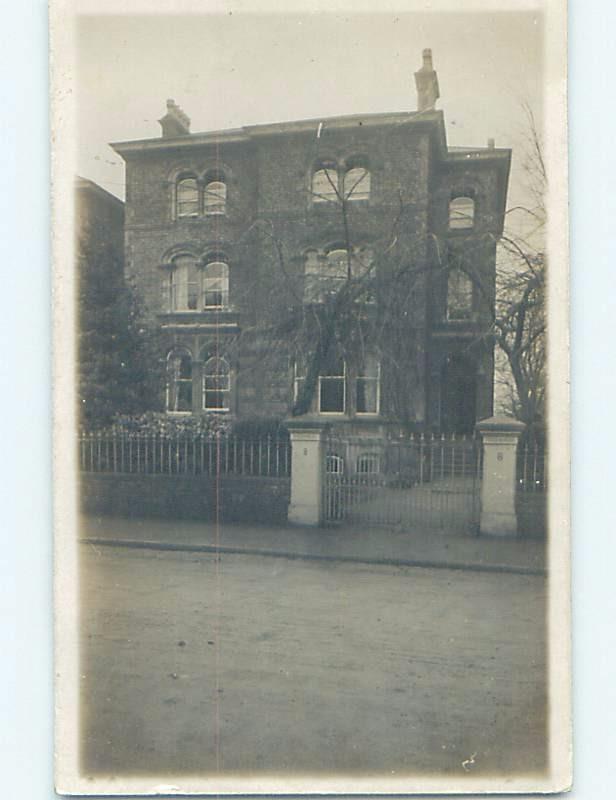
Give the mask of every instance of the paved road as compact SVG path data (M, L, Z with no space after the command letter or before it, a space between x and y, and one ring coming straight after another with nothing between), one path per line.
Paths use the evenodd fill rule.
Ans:
M545 578L533 576L285 560L254 556L161 552L82 545L82 720L84 769L88 774L203 773L246 770L426 772L484 775L541 769L545 758L544 614Z

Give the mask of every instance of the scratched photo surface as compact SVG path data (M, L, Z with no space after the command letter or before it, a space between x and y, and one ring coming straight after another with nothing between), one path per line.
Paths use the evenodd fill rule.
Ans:
M560 377L566 373L566 196L564 192L564 44L547 36L565 10L558 3L498 4L368 9L312 3L287 11L214 4L208 13L137 3L133 12L64 0L52 8L52 69L55 111L56 439L57 465L57 785L63 793L282 793L557 791L569 784L566 446L550 448L553 425L568 424Z

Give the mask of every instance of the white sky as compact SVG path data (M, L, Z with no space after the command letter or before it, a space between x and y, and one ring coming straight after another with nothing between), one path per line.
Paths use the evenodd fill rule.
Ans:
M444 109L449 145L483 146L493 136L497 145L515 149L509 204L517 203L521 191L516 159L525 136L520 102L528 102L540 121L543 88L542 53L542 16L537 11L472 13L386 13L205 14L201 15L82 16L78 18L77 107L79 174L93 180L123 198L123 161L107 146L108 142L161 136L157 119L164 115L166 98L174 98L191 118L193 132L277 121L358 113L415 110L416 100L413 72L421 66L422 48L431 46L442 95L437 107Z

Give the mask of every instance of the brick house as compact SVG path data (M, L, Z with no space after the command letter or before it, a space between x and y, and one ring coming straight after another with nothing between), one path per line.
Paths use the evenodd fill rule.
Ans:
M322 366L309 410L331 420L371 426L399 416L403 409L418 430L470 431L476 421L492 414L494 361L488 330L492 313L497 240L502 232L511 153L489 141L486 148L448 148L442 112L434 108L440 90L430 51L424 51L423 67L415 74L418 110L255 125L232 130L191 133L189 117L169 99L160 138L112 144L126 164L125 270L141 295L149 324L160 330L169 371L165 403L168 413L215 412L239 417L287 417L306 376L289 321L289 334L267 339L273 322L293 313L303 315L333 294L345 275L370 273L404 299L396 313L412 327L397 329L402 339L396 360L368 350L356 364L335 355ZM380 293L371 291L360 299L366 314L377 320L382 313ZM387 273L390 264L412 264L412 288L408 269ZM401 373L410 376L402 391L393 389ZM405 354L405 330L412 330L412 343ZM398 320L388 320L393 335Z

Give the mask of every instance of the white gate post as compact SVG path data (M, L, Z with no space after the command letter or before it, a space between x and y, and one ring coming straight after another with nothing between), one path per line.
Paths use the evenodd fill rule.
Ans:
M326 425L320 420L308 417L295 418L287 423L291 441L291 491L288 518L289 523L301 525L318 526L322 523L324 453L324 433Z
M496 536L515 536L517 532L517 520L515 508L517 443L526 425L510 417L502 416L495 416L479 422L476 426L482 437L483 447L483 472L481 488L481 501L480 534Z

